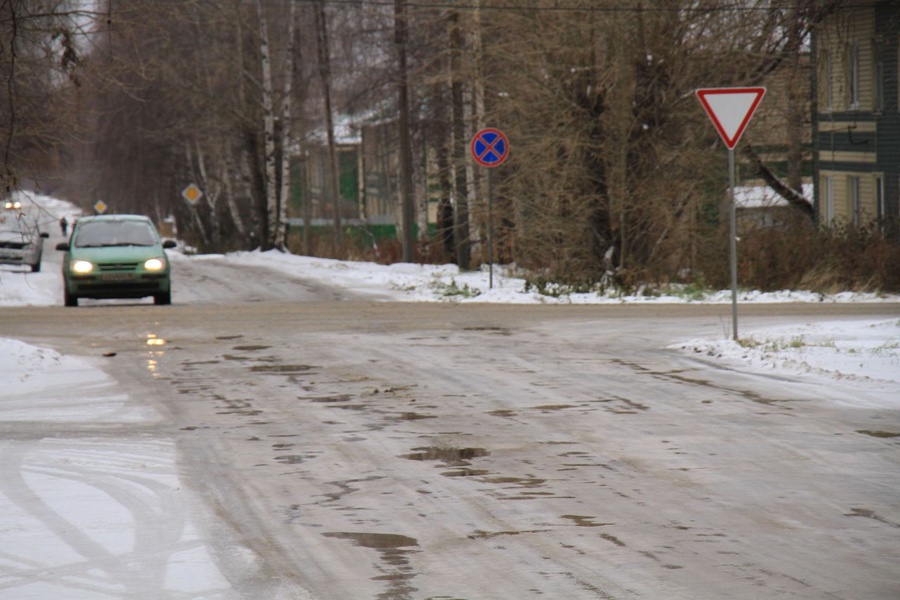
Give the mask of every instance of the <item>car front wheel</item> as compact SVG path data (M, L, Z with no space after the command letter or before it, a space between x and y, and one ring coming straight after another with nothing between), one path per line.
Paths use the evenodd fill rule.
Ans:
M66 307L78 307L78 298L67 291L65 291L64 296L64 303Z
M171 291L167 291L167 292L159 294L154 295L154 304L159 305L171 305Z

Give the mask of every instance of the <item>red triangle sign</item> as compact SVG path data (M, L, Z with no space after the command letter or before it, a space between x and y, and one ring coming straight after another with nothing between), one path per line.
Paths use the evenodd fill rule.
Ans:
M744 87L742 88L720 88L698 89L695 93L726 145L729 149L733 150L766 92L766 87Z

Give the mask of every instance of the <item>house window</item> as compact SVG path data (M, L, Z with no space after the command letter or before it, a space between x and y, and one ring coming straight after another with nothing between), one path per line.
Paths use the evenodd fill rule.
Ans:
M820 217L822 221L825 225L832 225L834 218L834 181L832 176L823 176L823 189L822 200L823 204Z
M856 227L860 226L861 222L860 182L860 178L857 176L850 176L848 180L848 191L850 199L851 217L852 226Z
M882 176L876 176L875 180L876 210L879 226L883 230L886 218L886 210L884 196L884 180Z
M884 83L885 71L883 54L881 51L880 44L874 44L873 49L874 63L873 67L874 101L874 112L881 113L884 111Z
M860 93L859 86L860 80L859 47L858 43L854 42L849 45L848 54L848 81L849 103L849 108L854 110L859 108L859 99Z

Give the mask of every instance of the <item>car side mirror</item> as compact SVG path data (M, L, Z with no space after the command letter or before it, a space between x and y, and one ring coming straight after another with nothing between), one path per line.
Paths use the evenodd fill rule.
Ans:
M49 233L45 232L41 232L40 235L40 237L45 239L49 238Z
M69 244L66 242L61 242L56 245L56 250L61 251L68 251L69 249Z
M177 243L173 240L169 239L167 239L163 241L162 247L165 249L172 249L177 247Z

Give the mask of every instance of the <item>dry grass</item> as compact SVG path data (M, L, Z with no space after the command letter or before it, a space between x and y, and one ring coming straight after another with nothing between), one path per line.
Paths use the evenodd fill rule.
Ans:
M771 229L745 233L740 246L739 277L742 286L768 291L787 289L799 289L825 293L845 291L874 292L900 292L900 244L871 229L844 227L818 230L796 228L787 230Z

